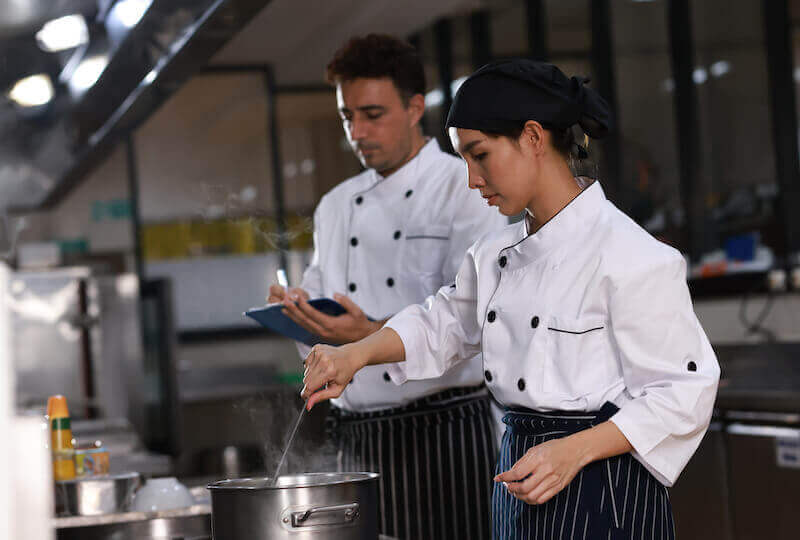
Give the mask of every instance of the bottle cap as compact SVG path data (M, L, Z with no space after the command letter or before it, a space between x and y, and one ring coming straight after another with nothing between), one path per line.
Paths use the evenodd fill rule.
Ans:
M66 397L62 395L56 395L48 397L47 409L47 413L50 419L59 418L65 418L69 417L69 414Z

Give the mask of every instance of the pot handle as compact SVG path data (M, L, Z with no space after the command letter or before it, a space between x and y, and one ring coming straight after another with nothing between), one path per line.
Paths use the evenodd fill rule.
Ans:
M303 527L308 527L318 525L339 525L353 522L359 515L359 503L346 504L329 506L321 506L313 507L303 511L291 512L291 526L296 528Z

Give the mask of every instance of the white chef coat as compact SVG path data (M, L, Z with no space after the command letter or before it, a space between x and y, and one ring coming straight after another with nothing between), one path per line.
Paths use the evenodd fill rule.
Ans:
M322 198L314 214L314 256L304 275L302 286L312 298L340 293L348 295L370 317L376 320L385 319L411 304L422 302L444 285L452 283L468 247L487 231L502 229L509 221L496 210L488 206L477 191L468 188L464 162L440 150L436 140L429 140L413 159L385 178L371 169L341 183ZM484 380L479 356L443 372L434 380L414 381L399 387L393 385L383 366L372 366L360 370L340 397L332 401L334 405L350 411L365 412L401 406L448 388L478 385ZM301 356L305 358L311 348L298 343Z
M487 387L501 403L539 410L597 411L608 400L621 407L612 420L635 448L633 455L665 485L672 485L699 444L710 421L720 372L716 357L694 313L686 281L686 263L679 252L653 238L606 199L599 182L595 182L531 236L524 221L483 237L469 249L457 275L455 287L445 286L422 305L408 307L386 323L402 337L407 361L387 368L395 383L435 376L482 350Z

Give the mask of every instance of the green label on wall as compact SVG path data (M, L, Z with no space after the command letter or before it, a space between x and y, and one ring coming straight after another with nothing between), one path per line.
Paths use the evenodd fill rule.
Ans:
M131 207L129 199L113 199L108 201L93 201L91 208L91 218L93 222L111 221L116 220L130 219L131 215Z

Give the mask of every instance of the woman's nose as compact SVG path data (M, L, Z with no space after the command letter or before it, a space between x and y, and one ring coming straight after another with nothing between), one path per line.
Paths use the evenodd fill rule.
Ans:
M486 184L485 180L470 167L468 167L468 184L469 188L474 189L478 189L485 186Z

